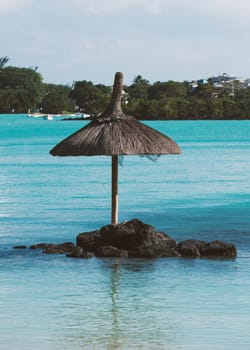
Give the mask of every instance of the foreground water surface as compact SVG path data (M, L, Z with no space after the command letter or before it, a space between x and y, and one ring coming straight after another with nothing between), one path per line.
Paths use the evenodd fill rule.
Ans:
M136 217L166 232L178 241L192 237L207 240L220 239L236 243L239 255L236 260L175 259L103 259L77 260L55 255L44 255L38 251L11 249L15 245L29 245L40 242L56 242L73 241L79 232L93 230L110 222L110 184L111 162L109 157L51 157L48 151L62 139L83 126L86 122L72 122L50 121L28 118L24 115L1 116L0 121L0 327L1 331L0 350L40 350L106 349L250 349L249 323L250 319L250 179L250 121L220 121L146 122L176 140L184 152L179 156L161 156L156 163L144 158L133 156L126 157L119 169L119 186L120 198L119 209L120 221Z

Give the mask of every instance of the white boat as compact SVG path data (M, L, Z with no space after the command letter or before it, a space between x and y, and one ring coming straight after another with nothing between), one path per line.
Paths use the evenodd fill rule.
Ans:
M34 118L43 118L41 119L51 121L57 118L62 116L59 114L51 114L35 113L31 113L27 114L27 117Z
M38 113L29 113L28 112L27 117L34 118L40 118L46 116L46 114Z
M43 115L43 120L53 121L51 120L53 120L55 115L49 114L44 116Z

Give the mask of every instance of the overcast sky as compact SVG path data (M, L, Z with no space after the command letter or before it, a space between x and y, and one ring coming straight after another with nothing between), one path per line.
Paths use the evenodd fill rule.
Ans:
M225 72L233 76L250 77L250 0L211 0L207 1L197 0L0 0L0 27L1 55L10 57L9 65L28 67L38 66L45 82L71 84L75 80L90 80L96 83L112 84L114 72L121 71L125 74L125 83L130 84L135 76L140 74L151 82L173 80L181 81L205 78Z

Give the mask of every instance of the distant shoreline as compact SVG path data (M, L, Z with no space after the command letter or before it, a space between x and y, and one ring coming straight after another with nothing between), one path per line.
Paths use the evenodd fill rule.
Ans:
M250 116L249 118L226 118L222 119L210 118L187 118L183 119L169 118L168 119L162 118L136 118L137 120L146 121L210 121L208 120L215 121L228 121L233 120L237 121L244 120L250 120ZM89 121L89 119L83 118L63 118L62 121L81 121L81 120L85 121Z
M187 118L167 118L169 119L163 118L154 118L146 117L142 118L134 117L138 120L145 121L235 121L250 120L250 117L244 118L236 118L232 117L222 118L191 118L193 117ZM41 119L45 116L51 115L54 116L58 116L58 114L41 114L41 116L32 117L27 113L0 113L0 117L3 116L26 116L32 119L32 118L37 119ZM71 116L69 113L68 117L63 115L60 116L60 121L90 121L90 119L85 117L77 117Z

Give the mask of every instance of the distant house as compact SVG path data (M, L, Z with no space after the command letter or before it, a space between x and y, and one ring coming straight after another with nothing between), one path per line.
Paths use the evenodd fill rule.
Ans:
M203 85L208 83L208 80L206 79L200 79L198 80L197 81L198 85Z
M234 77L229 76L227 73L224 73L214 77L210 77L209 80L213 85L218 85L216 86L222 85L222 87L224 83L230 81L237 79Z
M207 79L200 79L196 81L195 80L188 83L188 87L191 92L195 91L195 90L199 85L203 85L208 83L212 84L214 88L214 92L211 92L211 97L216 98L227 95L228 96L235 96L235 91L242 89L250 88L250 78L243 78L231 76L226 73L222 73L224 74L220 74L217 76L211 77Z
M243 84L245 88L249 87L250 85L250 78L248 78L244 80Z
M195 81L191 81L193 82L188 83L188 86L189 90L193 91L198 87L198 83Z

